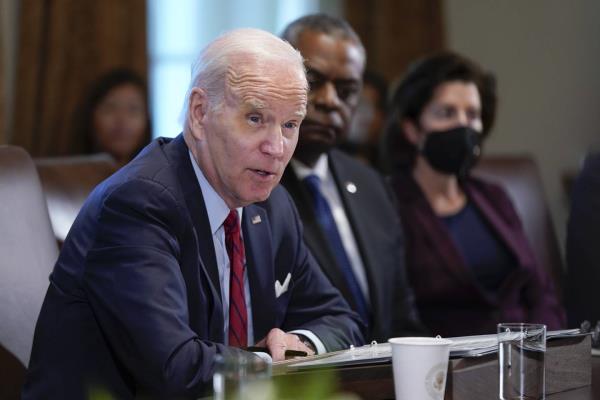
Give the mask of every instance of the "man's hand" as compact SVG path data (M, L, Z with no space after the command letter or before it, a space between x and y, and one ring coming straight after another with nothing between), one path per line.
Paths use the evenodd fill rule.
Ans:
M256 346L265 347L269 349L273 361L280 361L285 359L285 350L291 350L303 351L310 355L314 355L314 351L304 344L296 334L288 334L277 328L273 328L264 339L255 344Z

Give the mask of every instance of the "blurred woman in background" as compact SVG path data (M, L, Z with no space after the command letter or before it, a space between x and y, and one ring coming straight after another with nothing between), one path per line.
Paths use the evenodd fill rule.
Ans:
M494 333L498 322L545 322L550 330L564 327L565 317L549 273L537 264L517 214L505 191L499 186L470 176L469 172L480 155L482 140L487 136L494 121L496 102L495 79L472 62L457 54L446 52L429 57L413 64L394 92L382 148L388 165L392 167L392 184L399 201L399 208L406 235L407 263L409 278L414 289L418 307L423 321L433 333L448 336Z
M77 138L84 140L84 153L89 154L101 152L107 153L113 157L119 167L130 161L151 139L150 121L147 104L147 91L145 82L141 77L132 71L125 69L115 69L100 77L96 83L92 86L87 98L77 116L76 132Z

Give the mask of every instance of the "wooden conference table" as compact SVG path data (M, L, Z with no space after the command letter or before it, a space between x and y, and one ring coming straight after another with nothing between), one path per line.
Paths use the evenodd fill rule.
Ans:
M591 343L588 336L549 341L546 356L546 400L600 400L600 357L592 357L590 353ZM445 400L477 400L498 398L498 377L497 354L492 354L476 358L452 359L449 367ZM393 375L391 361L379 363L338 367L334 368L335 380L340 390L354 393L365 399L394 399ZM284 374L288 378L300 378L312 374L322 374L324 370L295 370L292 363Z

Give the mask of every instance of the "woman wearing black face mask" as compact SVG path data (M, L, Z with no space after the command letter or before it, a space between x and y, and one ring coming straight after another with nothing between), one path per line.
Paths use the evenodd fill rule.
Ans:
M390 116L384 137L383 153L392 174L391 182L398 198L399 209L405 229L408 273L415 292L418 307L423 321L433 333L448 336L494 333L498 322L536 322L548 324L548 329L559 329L565 325L564 312L556 297L551 278L544 269L537 265L515 210L503 189L496 185L472 177L468 174L480 155L482 139L487 135L494 119L496 102L494 78L467 59L452 53L441 53L415 63L394 91Z

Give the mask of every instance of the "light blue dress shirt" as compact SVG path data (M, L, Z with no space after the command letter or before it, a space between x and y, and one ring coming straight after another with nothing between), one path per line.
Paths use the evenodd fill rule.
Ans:
M230 270L230 262L225 243L225 234L223 224L228 215L230 210L226 203L215 191L209 183L190 152L191 161L197 178L200 185L206 208L211 230L218 269L222 303L224 320L224 336L225 344L228 344L229 318L229 292ZM247 330L247 339L248 345L254 344L251 301L247 271L245 267L243 280L244 286L248 325ZM237 209L240 224L243 214L243 207ZM244 258L244 265L246 268L246 261Z

